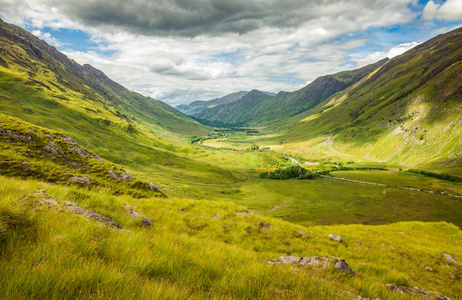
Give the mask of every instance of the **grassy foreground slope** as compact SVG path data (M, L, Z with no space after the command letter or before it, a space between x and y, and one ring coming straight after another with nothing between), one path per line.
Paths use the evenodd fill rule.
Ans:
M288 142L294 145L304 143L306 148L315 148L322 150L320 146L325 145L330 154L352 158L357 158L430 169L462 175L462 88L462 28L434 38L389 61L379 69L356 85L330 98L303 115L304 119L282 133Z
M346 225L307 228L268 217L242 212L243 208L229 203L170 198L154 198L136 199L129 196L116 196L39 182L0 177L0 298L5 299L73 299L77 298L146 299L160 298L167 299L205 298L214 299L355 299L359 296L386 299L412 299L409 295L390 291L386 285L415 286L456 299L462 297L462 290L459 282L462 275L460 264L450 262L441 253L447 253L457 258L462 257L462 233L457 227L444 223L402 223L380 226ZM269 260L286 255L342 257L360 276L347 275L331 269L295 268L285 265L268 265ZM66 208L69 201L107 217L121 225L123 229L116 230L70 212ZM126 211L126 204L153 221L154 227L145 228L140 218L132 219ZM331 233L342 236L342 242L331 241L326 236ZM34 194L38 190L44 190L46 194Z

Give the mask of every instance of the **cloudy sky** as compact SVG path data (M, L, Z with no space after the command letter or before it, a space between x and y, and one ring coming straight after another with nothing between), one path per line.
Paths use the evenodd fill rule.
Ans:
M434 36L462 26L462 0L431 1L413 0L166 0L83 0L75 1L53 0L0 0L0 19L21 26L54 46L81 64L88 63L105 72L109 77L130 89L174 105L215 98L236 91L256 89L272 92L297 90L320 76L363 66L386 57L393 57Z

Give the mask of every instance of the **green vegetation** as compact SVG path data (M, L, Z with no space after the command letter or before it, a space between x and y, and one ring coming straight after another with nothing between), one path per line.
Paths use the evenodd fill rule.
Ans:
M4 299L85 298L107 298L124 299L136 297L141 299L164 298L200 298L263 299L286 298L349 299L357 296L386 299L411 299L406 295L391 293L385 284L416 286L457 299L462 293L457 281L462 274L458 265L447 261L441 253L448 253L456 257L462 257L462 237L459 228L445 223L400 223L383 226L369 226L357 225L307 228L271 218L238 212L243 208L229 203L201 201L175 198L163 199L136 199L129 196L115 196L33 181L25 181L2 177L0 181L0 217L3 221L3 232L0 247L0 297ZM270 266L267 261L283 255L342 257L359 273L359 277L347 275L328 270L310 269L294 269L288 266ZM108 217L122 225L126 230L114 230L60 208L64 201L70 201ZM57 200L57 206L41 206L30 197L37 189L43 189ZM128 204L154 221L154 227L144 228L139 220L130 218L123 208ZM338 243L327 238L328 233L340 234L344 242Z
M462 177L455 176L443 173L438 173L422 170L414 169L410 169L405 172L423 175L426 176L434 178L436 178L453 182L462 182Z
M447 91L453 99L440 103L434 99L447 99L426 89L414 95L418 86L435 87L441 84L431 78L452 80L442 71L452 59L446 43L440 43L444 56L418 47L407 60L391 60L373 73L373 67L323 77L296 93L281 93L273 98L254 90L245 96L260 108L271 108L273 99L287 99L278 108L279 118L272 119L269 109L258 119L270 127L248 128L210 128L160 102L128 91L91 66L80 66L25 31L0 21L0 198L0 299L7 299L192 299L355 299L359 298L412 299L409 295L392 292L386 285L417 286L456 299L462 296L460 263L450 262L443 252L462 260L462 199L444 194L462 195L462 185L455 176L432 172L444 169L458 175L460 148L459 110L453 109L459 83L450 80ZM333 268L302 268L268 264L279 256L325 256L342 258L361 275L355 276L339 272ZM398 74L413 74L413 65L423 61L422 77L405 77L410 81L421 79L411 92ZM421 166L421 160L430 171L395 172L406 165ZM84 209L118 224L112 227L94 221ZM431 68L430 53L443 60L441 72ZM295 112L289 109L297 101L302 102L303 111ZM328 234L341 235L341 242L330 240ZM236 120L236 124L246 124L248 115ZM278 132L270 132L278 125L289 125ZM155 225L148 228L141 214ZM324 177L331 171L337 179ZM324 100L345 87L350 88ZM398 151L392 145L406 145ZM413 189L399 189L392 186L405 186ZM460 45L456 34L453 45ZM281 180L293 178L314 180ZM363 184L356 181L381 184Z
M318 177L318 174L312 172L308 170L297 165L293 165L295 166L291 166L283 168L279 168L277 169L273 172L266 172L260 173L259 177L262 178L266 178L279 180L296 179L314 179Z

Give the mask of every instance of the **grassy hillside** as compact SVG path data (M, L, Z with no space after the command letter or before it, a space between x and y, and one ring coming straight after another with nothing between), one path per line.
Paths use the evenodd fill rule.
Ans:
M71 131L95 130L95 124L88 124L92 122L99 123L99 127L104 126L110 128L120 126L136 132L132 127L143 125L158 135L168 134L200 134L208 132L207 128L165 104L130 91L109 79L105 74L89 65L81 66L36 37L18 27L0 21L0 54L2 61L0 68L0 92L2 112L19 117L27 121L34 121L56 129L67 129ZM56 120L55 115L60 115L60 120ZM79 121L86 124L75 124Z
M305 87L295 92L281 92L273 97L265 97L255 94L250 97L246 97L236 102L215 108L204 110L200 113L195 115L198 119L203 119L222 122L231 125L245 125L260 126L264 125L273 128L277 128L283 124L290 124L290 118L299 114L312 108L333 94L345 89L358 81L383 64L387 60L383 60L374 64L355 70L320 77Z
M319 142L326 143L329 148L334 148L340 155L406 165L462 174L462 122L462 83L460 76L462 69L462 28L434 38L389 61L374 73L358 84L341 93L335 95L303 115L304 119L281 134L289 141L296 145L305 140L307 147L318 147Z
M400 223L383 226L343 225L327 227L303 227L268 217L246 213L243 208L227 203L173 198L165 199L136 199L129 196L114 196L34 181L27 181L0 177L0 298L5 299L51 299L100 298L123 299L131 298L148 299L158 298L169 299L201 298L254 299L355 299L359 296L384 299L411 299L410 295L392 291L385 285L413 286L440 293L453 299L461 297L462 291L458 283L461 275L460 264L449 261L442 253L458 258L462 257L462 234L456 226L445 223ZM342 257L360 275L356 276L340 272L333 268L307 268L284 265L269 265L269 261L282 255ZM70 202L106 217L119 224L119 229L108 227L69 210ZM133 219L127 212L127 205L153 221L154 227L144 227L140 217ZM327 234L341 235L342 242L331 241Z

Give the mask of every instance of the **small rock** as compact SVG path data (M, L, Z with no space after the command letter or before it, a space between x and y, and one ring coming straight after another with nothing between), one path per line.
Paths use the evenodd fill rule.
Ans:
M332 240L339 242L341 242L341 238L340 236L336 236L332 234L330 234L326 237L328 237Z
M217 214L213 215L211 217L212 220L221 219L223 218L223 215Z
M66 142L73 143L77 143L76 141L69 137L62 135L61 136L62 140Z
M443 257L450 261L454 263L457 263L458 262L457 259L450 255L446 253L442 253Z
M433 297L437 299L438 300L452 300L449 298L444 296L437 292L432 291L428 291L417 287L397 286L391 284L387 284L387 286L392 292L396 292L403 293L413 296L417 296L420 298L429 298Z
M152 183L148 183L148 187L152 190L156 192L159 192L159 190L157 186Z
M300 236L302 236L306 234L306 232L303 232L305 231L295 229L294 231L296 231L294 232Z
M91 185L91 181L88 177L80 176L73 176L69 178L72 181L74 181L86 184Z
M63 153L58 147L57 145L50 141L50 142L45 145L44 148L45 151L54 155L57 155L59 153Z
M433 268L432 268L429 266L425 266L424 269L426 271L433 272Z
M127 181L131 181L131 176L129 172L126 172L118 174L112 170L107 170L106 172L109 176L115 180L119 181L123 181L123 182Z
M28 171L31 167L32 166L31 164L27 162L23 162L22 165L24 171Z
M89 219L96 221L105 225L106 226L111 227L117 229L122 229L122 226L108 218L96 213L80 207L71 202L66 202L63 204L63 208L69 211L77 214L86 216Z
M30 198L32 198L34 207L35 206L42 206L53 207L58 205L58 203L55 198L49 195L44 191L46 190L38 190L32 195L30 195Z
M154 225L154 223L149 219L145 217L141 214L135 211L129 206L127 205L125 208L128 214L133 218L141 218L141 222L147 227L155 226Z
M307 257L287 256L283 256L275 260L267 262L270 264L297 264L302 267L314 268L325 269L329 269L333 267L338 271L341 272L353 275L360 275L356 271L351 268L345 261L344 259L332 257Z
M88 152L85 150L76 145L70 145L71 149L78 153L82 156L89 158L92 158L102 162L104 161L98 156Z

